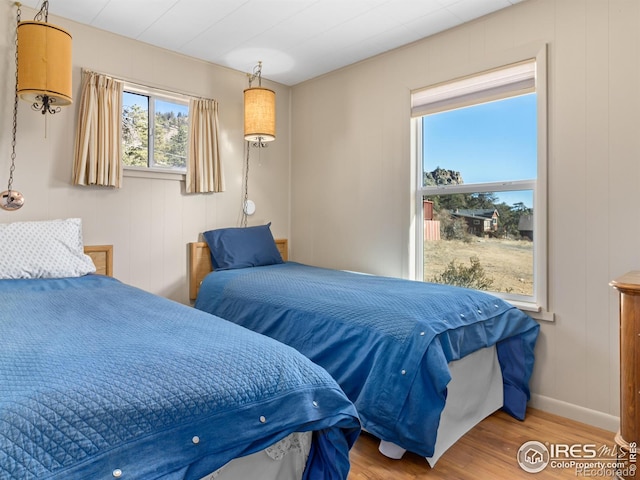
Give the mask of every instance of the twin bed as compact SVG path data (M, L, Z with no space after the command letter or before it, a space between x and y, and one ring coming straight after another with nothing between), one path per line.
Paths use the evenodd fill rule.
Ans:
M190 243L190 292L196 308L226 319L292 346L329 372L356 406L363 428L381 439L380 450L389 457L400 458L406 450L425 456L433 466L442 453L461 436L486 416L501 407L518 419L524 419L529 393L528 385L534 362L533 352L539 329L536 322L516 308L494 296L468 289L319 268L287 261L287 240L274 241L268 226L222 229L205 232L206 242Z
M0 388L0 478L14 479L235 479L258 478L289 479L346 479L349 468L348 452L361 429L356 410L328 373L288 346L211 315L128 286L110 277L112 248L86 248L93 261L82 250L81 223L76 219L45 222L22 222L0 225ZM94 263L101 268L93 275Z

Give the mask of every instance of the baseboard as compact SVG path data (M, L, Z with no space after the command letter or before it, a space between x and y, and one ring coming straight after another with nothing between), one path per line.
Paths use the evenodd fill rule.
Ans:
M619 428L620 421L619 417L594 410L541 395L531 393L531 398L528 405L534 408L590 425L613 432L616 432Z

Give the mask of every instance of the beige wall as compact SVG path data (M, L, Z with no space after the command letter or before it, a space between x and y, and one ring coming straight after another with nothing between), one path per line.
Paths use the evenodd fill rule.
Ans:
M241 211L244 150L243 131L243 91L249 84L244 73L206 63L59 18L50 16L50 21L69 30L73 37L73 82L75 103L54 116L43 117L22 100L19 104L16 171L13 188L23 193L27 201L21 210L13 212L0 211L0 222L77 217L83 218L85 244L114 244L114 275L123 281L182 302L188 302L186 278L187 268L187 242L198 240L199 232L213 228L239 225ZM183 181L125 177L123 189L71 186L75 124L80 94L81 68L88 68L147 85L216 99L219 103L221 154L224 165L227 191L219 194L185 195ZM289 232L289 88L264 80L265 85L277 91L277 140L261 151L251 149L249 197L256 202L256 214L248 220L250 225L271 221L274 236L287 236ZM6 190L10 164L11 142L11 119L13 107L15 10L12 2L0 2L0 23L5 26L0 37L0 191ZM35 12L23 6L22 20L31 20Z
M543 322L532 388L536 406L615 430L619 413L617 297L607 283L629 269L640 269L640 227L638 208L640 196L640 2L634 0L529 0L477 21L293 87L292 94L292 259L308 263L409 278L412 267L412 175L409 109L410 91L456 75L548 42L549 98L549 160L548 164L549 300L556 323Z

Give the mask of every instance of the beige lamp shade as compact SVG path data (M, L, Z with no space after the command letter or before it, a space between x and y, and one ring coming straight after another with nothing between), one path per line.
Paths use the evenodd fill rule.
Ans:
M55 105L62 106L72 104L72 38L70 34L60 27L48 23L33 21L19 22L17 29L18 41L18 80L17 91L20 98L32 102L37 102L43 100L35 98L47 96Z
M244 89L244 137L246 141L261 142L269 142L275 140L276 130L275 103L275 92L269 89L258 87Z

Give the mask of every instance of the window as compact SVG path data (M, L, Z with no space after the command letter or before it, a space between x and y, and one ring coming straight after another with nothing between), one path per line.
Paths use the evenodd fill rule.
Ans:
M416 192L416 218L424 218L424 228L416 228L416 272L419 280L455 284L492 292L525 309L533 311L546 310L546 110L545 58L543 53L534 58L423 89L412 94L412 113L415 130L415 154L418 177Z
M123 95L122 137L123 153L123 163L126 168L186 173L188 137L189 101L187 97L162 93L125 84Z

